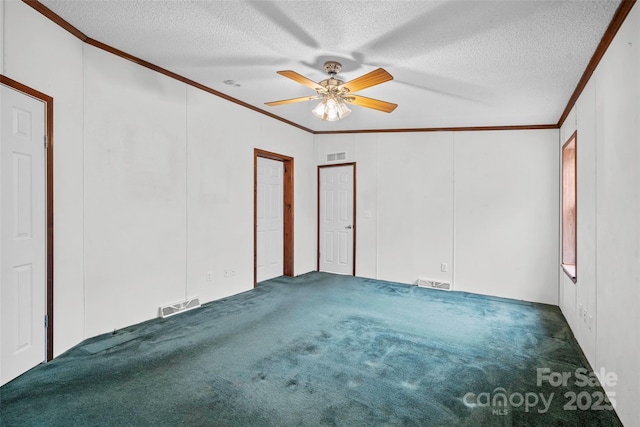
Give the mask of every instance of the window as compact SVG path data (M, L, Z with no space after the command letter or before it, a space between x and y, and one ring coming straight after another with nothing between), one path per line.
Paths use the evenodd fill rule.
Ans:
M576 154L577 132L574 132L567 142L562 146L562 268L575 284L577 280L576 255L576 246L577 242L576 229L577 208L576 201Z

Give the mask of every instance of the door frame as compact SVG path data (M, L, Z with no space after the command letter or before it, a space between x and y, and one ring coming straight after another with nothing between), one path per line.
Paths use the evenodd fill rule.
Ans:
M317 171L317 271L320 271L320 229L321 187L321 182L320 175L321 169L328 168L346 166L352 166L353 178L353 220L352 218L353 226L353 266L352 275L356 276L356 235L357 231L356 222L356 194L356 162L348 162L346 163L324 165L319 165Z
M46 231L45 237L46 267L46 301L45 314L48 320L48 324L46 330L46 360L47 362L53 359L54 349L54 208L54 178L53 169L54 165L53 158L53 97L45 94L10 78L0 74L0 83L26 95L39 100L43 102L45 107L45 134L47 141L47 146L45 156L46 169L45 174Z
M253 200L254 210L253 214L254 218L254 259L253 263L254 283L254 288L257 287L257 166L259 157L282 162L283 164L283 275L293 277L294 275L294 158L287 156L255 148L254 149L254 195Z

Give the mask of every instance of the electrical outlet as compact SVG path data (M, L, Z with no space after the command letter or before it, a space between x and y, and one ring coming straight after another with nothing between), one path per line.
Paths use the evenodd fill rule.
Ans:
M441 272L446 272L448 271L448 267L447 263L441 263Z
M223 274L224 276L224 278L228 278L229 276L229 270L224 270Z
M213 273L212 271L208 271L206 275L207 281L212 281L213 279Z
M588 310L585 308L583 311L583 321L586 323L587 322Z
M233 268L230 271L230 276L232 277L236 276L236 270L237 269Z

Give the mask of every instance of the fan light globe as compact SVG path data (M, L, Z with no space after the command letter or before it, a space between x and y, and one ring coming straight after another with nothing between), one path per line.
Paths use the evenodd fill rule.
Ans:
M348 116L351 112L351 111L342 100L338 103L338 114L340 119L342 119Z
M331 96L326 98L315 107L312 111L314 115L324 121L336 121L346 117L352 112L341 99Z

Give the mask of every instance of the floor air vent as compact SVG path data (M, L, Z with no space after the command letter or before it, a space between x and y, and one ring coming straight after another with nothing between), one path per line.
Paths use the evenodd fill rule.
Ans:
M176 314L193 309L200 307L201 305L198 297L194 298L188 299L187 300L169 305L160 307L160 316L163 318L169 317Z
M422 278L419 278L417 282L418 287L433 288L431 289L447 290L447 291L451 290L451 283Z

